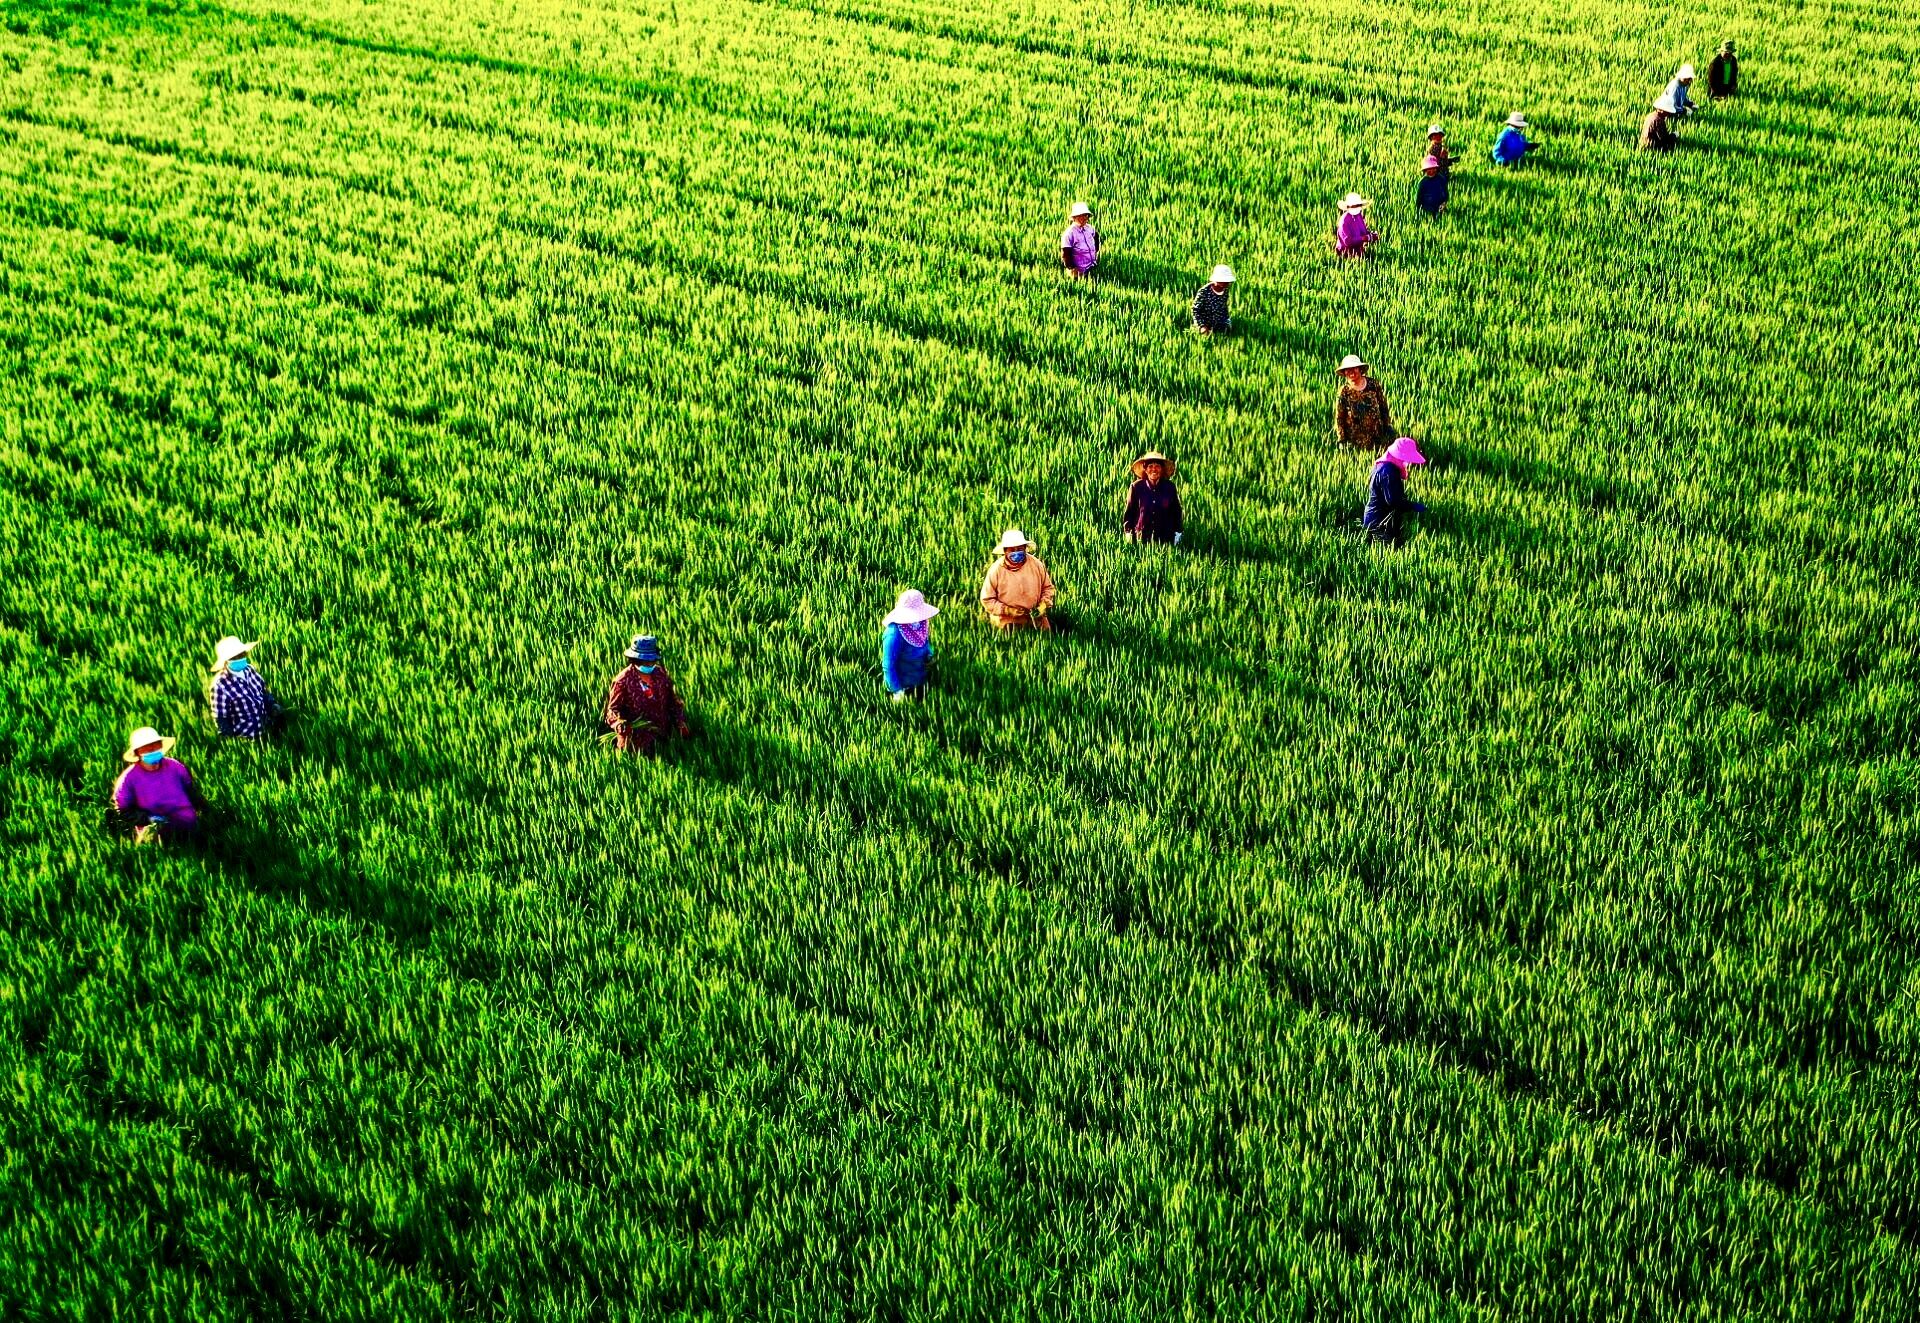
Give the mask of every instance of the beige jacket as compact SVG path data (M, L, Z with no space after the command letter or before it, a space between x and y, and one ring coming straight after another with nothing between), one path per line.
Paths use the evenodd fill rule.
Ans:
M997 557L987 570L981 591L981 602L988 614L996 617L1025 615L1042 606L1051 606L1055 597L1055 587L1044 563L1030 553L1026 561L1017 569L1008 565L1003 557Z

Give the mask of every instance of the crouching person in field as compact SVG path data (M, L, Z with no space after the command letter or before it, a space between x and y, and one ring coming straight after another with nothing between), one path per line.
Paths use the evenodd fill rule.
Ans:
M1023 628L1050 631L1053 627L1048 615L1055 599L1055 587L1045 564L1030 554L1030 542L1019 529L1009 529L1002 535L996 557L987 569L980 595L983 610L992 624L1000 631L1010 631Z
M277 722L283 712L281 706L251 663L250 652L259 645L229 635L217 643L209 696L213 719L219 733L227 738L259 739Z
M1642 124L1638 144L1640 151L1671 152L1677 144L1677 136L1671 127L1672 103L1663 95L1650 110Z
M199 840L203 834L202 815L207 807L189 771L183 764L167 755L176 742L148 726L132 731L122 761L129 764L115 783L112 802L119 819L139 843Z
M1427 463L1412 437L1400 437L1393 442L1373 468L1367 501L1362 521L1370 537L1377 542L1397 546L1404 540L1413 514L1424 512L1425 506L1411 500L1406 491L1406 480L1411 468Z
M895 608L883 619L882 663L884 677L892 702L922 697L928 679L934 650L930 637L930 622L939 609L927 603L921 591L909 589L898 595Z
M1379 234L1368 226L1365 215L1370 200L1357 193L1350 192L1338 203L1340 215L1333 228L1332 239L1336 255L1346 257L1362 257L1379 238Z
M612 682L603 717L621 751L654 757L656 740L675 732L682 739L691 735L684 708L663 665L659 646L654 636L637 636L625 654L629 664Z
M1208 283L1200 288L1190 305L1194 332L1205 335L1221 335L1231 332L1230 303L1231 288L1236 279L1231 268L1223 264L1215 267Z

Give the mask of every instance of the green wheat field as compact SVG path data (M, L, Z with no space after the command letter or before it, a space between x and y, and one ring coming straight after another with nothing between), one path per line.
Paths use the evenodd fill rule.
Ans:
M1920 1314L1920 367L1920 12L1904 0L1705 0L1704 7L1474 0L0 0L0 1315L10 1319L1837 1320L1908 1323ZM1332 444L1333 364L1362 353L1432 462L1411 484L1430 509L1398 552L1359 534L1369 462ZM216 810L206 848L137 847L104 822L129 728L169 731ZM595 726L622 647L658 632L697 734L653 762L617 757ZM1065 635L996 639L974 602L991 546L1021 526L1058 581ZM216 739L203 687L214 639L243 635L293 720L262 745ZM1671 157L1633 151L1639 118L1672 71L1737 40L1744 95L1692 117ZM879 679L879 619L906 586L943 606L931 697L893 706ZM1177 550L1118 537L1129 460L1151 446L1177 457L1189 532ZM1216 261L1237 269L1235 337L1186 335L1186 302ZM1365 263L1337 263L1326 236L1347 190L1367 192L1386 238ZM1442 120L1460 160L1443 218L1412 206L1427 123ZM1063 279L1057 237L1082 198L1106 235L1100 279ZM1526 112L1541 154L1499 171L1486 152L1508 111Z

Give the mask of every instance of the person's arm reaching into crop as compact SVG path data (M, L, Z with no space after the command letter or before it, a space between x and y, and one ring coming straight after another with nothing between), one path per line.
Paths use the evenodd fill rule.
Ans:
M1169 516L1171 523L1171 532L1175 543L1178 543L1183 533L1183 511L1177 490L1170 492Z
M980 598L983 608L989 617L997 619L1004 613L995 572L999 564L997 560L987 568L980 593Z
M903 645L898 625L889 625L883 630L881 653L884 681L889 693L899 693L903 687L898 672L898 654Z
M1123 533L1131 538L1138 533L1141 521L1140 496L1139 484L1135 483L1129 487L1127 502L1123 515Z
M1344 387L1336 392L1336 400L1334 410L1334 422L1337 443L1343 445L1353 445L1352 421L1350 410L1349 392Z

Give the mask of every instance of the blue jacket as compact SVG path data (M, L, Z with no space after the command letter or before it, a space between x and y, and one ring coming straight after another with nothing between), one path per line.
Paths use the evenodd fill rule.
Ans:
M1443 173L1428 177L1423 176L1419 183L1417 197L1418 206L1430 214L1437 214L1449 198L1448 177Z
M1493 160L1497 163L1508 165L1517 163L1532 146L1520 130L1507 125L1503 130L1496 141L1492 151Z
M1424 511L1424 506L1407 498L1404 477L1398 465L1382 458L1372 470L1368 499L1363 514L1362 524L1370 531L1382 526L1391 528L1397 520L1407 515Z
M926 682L933 651L931 638L923 648L913 648L903 639L899 624L890 624L884 629L881 648L881 659L887 687L890 692L898 692L919 687Z

